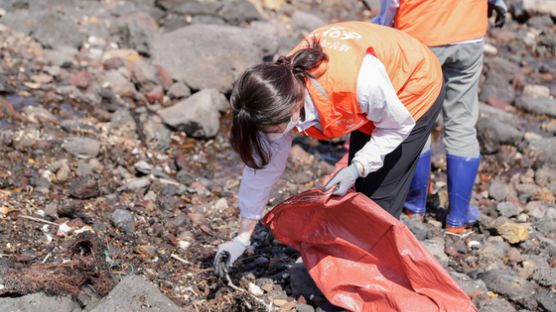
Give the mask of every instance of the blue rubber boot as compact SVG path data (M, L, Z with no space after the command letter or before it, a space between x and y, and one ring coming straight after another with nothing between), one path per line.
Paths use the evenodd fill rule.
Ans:
M407 197L404 205L405 211L409 216L414 215L424 216L426 209L426 203L427 193L429 185L431 151L430 149L420 155Z
M458 233L471 226L476 222L479 216L479 211L477 207L469 205L475 179L480 161L480 156L476 158L470 158L452 155L447 154L447 168L448 194L450 205L450 211L446 219L446 229L454 233Z

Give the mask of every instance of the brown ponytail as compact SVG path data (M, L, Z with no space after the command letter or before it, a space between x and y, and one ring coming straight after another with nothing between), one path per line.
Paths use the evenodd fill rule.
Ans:
M282 56L274 63L263 63L250 68L236 81L232 90L230 101L233 112L233 121L231 130L230 141L232 148L238 153L245 164L254 169L260 169L267 165L272 157L269 143L260 130L265 127L278 125L289 122L294 106L305 98L305 77L312 77L309 71L328 59L317 40L307 44L307 48L299 50L289 57Z

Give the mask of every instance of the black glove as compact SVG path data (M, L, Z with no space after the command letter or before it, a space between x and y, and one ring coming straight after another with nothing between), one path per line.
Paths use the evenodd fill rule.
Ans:
M507 9L506 4L502 1L497 1L494 3L488 3L488 17L491 17L494 10L496 13L495 23L494 26L500 28L504 25L506 19Z
M216 275L222 278L225 277L229 269L237 259L240 255L241 256L248 246L242 243L237 237L232 240L219 245L213 263L215 275Z
M360 176L359 171L354 162L350 166L340 169L326 184L322 189L323 192L326 192L332 188L332 187L337 186L335 190L332 193L332 195L337 195L341 196L345 195L350 188L355 184L356 179Z

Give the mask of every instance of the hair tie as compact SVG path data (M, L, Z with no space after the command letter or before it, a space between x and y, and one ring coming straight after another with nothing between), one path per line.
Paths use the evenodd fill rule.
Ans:
M293 65L289 59L290 58L288 58L284 56L280 56L278 60L277 59L276 64L282 64L286 66L290 71L293 71L294 68Z

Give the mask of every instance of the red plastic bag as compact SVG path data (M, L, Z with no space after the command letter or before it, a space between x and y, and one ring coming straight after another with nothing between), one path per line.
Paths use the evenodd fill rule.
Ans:
M305 265L316 284L332 304L353 311L477 311L474 305L449 274L415 237L403 223L393 217L373 201L361 193L351 192L342 197L332 196L316 189L294 196L278 205L264 217L263 223L270 228L275 238L300 252Z

